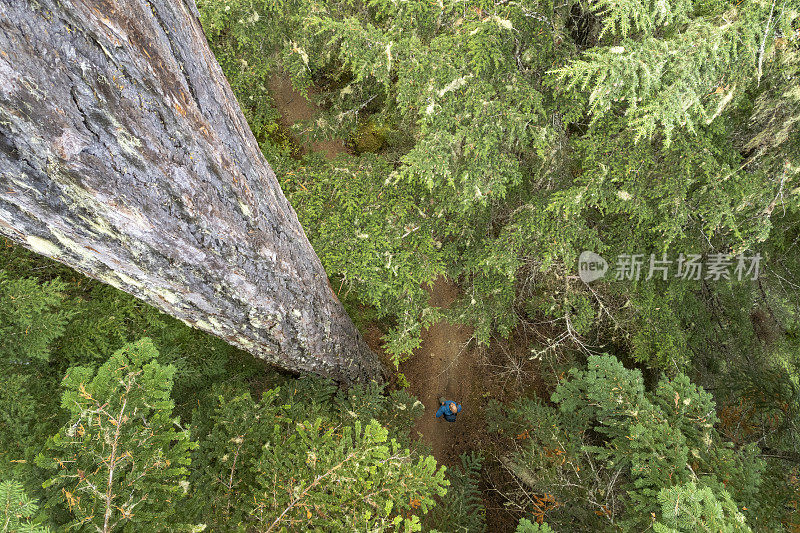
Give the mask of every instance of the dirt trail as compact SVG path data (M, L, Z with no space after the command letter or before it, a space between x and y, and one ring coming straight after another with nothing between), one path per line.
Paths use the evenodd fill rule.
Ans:
M289 127L296 123L309 120L320 110L314 103L306 99L298 92L293 89L289 76L281 74L274 74L268 81L268 87L280 114L283 125ZM321 141L303 144L306 148L324 153L328 159L332 159L337 155L346 151L344 143L341 139L332 139L334 140ZM313 90L309 90L309 94L314 94Z
M470 346L473 331L469 327L452 324L445 320L441 320L422 332L422 343L409 360L401 364L400 370L410 382L410 390L425 406L425 412L412 429L431 445L434 456L438 462L450 465L457 463L459 454L475 447L473 437L480 426L477 408L481 391L473 389L479 381L478 351ZM446 308L459 296L459 288L444 278L439 277L430 292L429 303L433 306ZM446 422L443 418L435 419L435 413L439 406L438 400L440 396L461 403L463 408L455 423Z
M442 320L423 331L421 344L410 359L402 364L400 370L410 383L410 391L425 405L425 412L413 428L414 437L422 439L431 445L433 454L439 463L450 465L458 462L458 454L477 447L472 438L481 431L478 416L479 395L481 391L473 390L473 384L481 382L477 351L469 346L473 330L464 326L454 325ZM269 81L269 88L285 126L310 119L319 111L318 107L293 89L289 77L285 75L274 75ZM459 295L459 287L440 276L430 291L429 303L433 306L447 308ZM461 403L463 408L455 423L449 423L434 416L439 406L438 401L439 396ZM325 152L327 159L332 159L338 154L346 151L344 144L340 139L306 144L307 149ZM375 326L364 334L368 344L377 352L382 352L380 344L380 332Z

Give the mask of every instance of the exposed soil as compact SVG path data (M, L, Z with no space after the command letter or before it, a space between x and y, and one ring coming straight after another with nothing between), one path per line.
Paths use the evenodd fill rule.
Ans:
M420 345L409 359L400 365L400 370L408 380L410 392L424 404L425 412L412 429L413 436L427 443L438 463L450 466L460 463L459 456L463 452L484 450L488 443L484 420L484 408L489 398L501 398L515 395L521 371L523 381L536 374L537 368L519 368L528 360L527 344L514 338L494 344L490 352L476 347L472 341L473 332L471 328L441 320L422 332ZM320 108L293 89L289 77L285 75L275 75L270 80L269 87L285 127L312 119ZM456 300L460 292L459 286L440 276L429 291L429 305L447 309ZM487 510L487 521L491 531L507 531L509 516L499 496L484 500ZM453 424L435 417L441 395L462 404L462 410ZM323 151L329 160L346 151L342 139L303 144L303 150ZM365 339L372 349L385 357L381 344L381 330L374 324L366 327ZM506 375L496 369L507 367L514 368L507 379L495 379ZM512 360L520 364L508 364Z
M455 464L461 452L478 448L475 438L481 427L477 407L481 392L475 388L482 381L476 377L481 371L478 363L479 351L470 346L471 329L442 320L423 331L421 344L410 359L402 364L400 369L410 384L410 390L425 406L425 413L414 427L415 434L429 444L437 461L444 464ZM276 74L270 78L268 86L285 127L311 120L320 109L294 89L288 75ZM446 308L457 298L459 291L458 287L444 278L438 278L430 292L430 305ZM439 396L461 403L463 408L455 423L446 422L443 418L436 419L434 415L439 406L438 401ZM324 152L330 160L346 150L343 142L339 139L305 144L306 149ZM380 331L373 327L366 332L366 340L374 350L380 352Z
M293 88L289 76L282 74L277 74L270 77L268 81L268 87L281 117L282 126L290 127L295 124L310 121L320 109L314 102L307 99L300 93ZM304 147L314 151L323 152L328 159L333 159L337 155L346 151L344 143L341 139L331 139L333 140L303 143ZM308 91L310 96L314 94L313 89ZM306 139L299 139L301 143Z
M451 465L459 462L458 456L463 452L480 447L476 441L482 429L478 407L480 403L480 377L479 352L471 345L472 329L465 326L452 324L445 320L441 320L422 332L422 343L410 359L401 364L400 369L410 384L409 390L425 405L425 411L412 430L430 445L434 456L439 463ZM446 309L459 295L458 287L441 276L435 282L430 292L429 304ZM458 414L456 422L450 423L441 418L435 418L435 413L439 406L438 400L441 396L462 404L462 411Z

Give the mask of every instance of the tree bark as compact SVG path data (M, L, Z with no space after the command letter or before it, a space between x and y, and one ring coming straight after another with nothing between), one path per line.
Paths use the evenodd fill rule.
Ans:
M197 328L210 332L277 366L297 372L314 372L346 383L384 377L385 369L363 340L332 291L323 268L248 127L226 79L207 44L193 0L0 0L0 233L29 248L130 293Z

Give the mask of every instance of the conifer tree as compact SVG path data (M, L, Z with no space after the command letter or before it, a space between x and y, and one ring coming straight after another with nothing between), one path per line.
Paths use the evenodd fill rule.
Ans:
M789 219L770 216L779 205L790 214L798 209L797 196L787 194L798 172L796 79L798 68L797 2L759 1L743 4L599 0L586 3L486 4L468 10L456 2L372 2L368 10L346 3L296 0L291 3L231 1L199 3L204 26L254 129L277 128L265 81L279 64L301 90L315 83L322 114L297 126L298 132L355 139L373 123L386 130L387 147L374 160L341 158L334 166L313 161L284 163L293 173L282 182L303 221L322 231L309 233L328 270L382 316L396 316L395 328L386 335L390 352L400 360L417 345L419 331L432 315L418 287L442 271L459 280L465 295L450 314L474 326L479 342L509 334L520 321L555 320L563 330L551 347L560 357L592 335L627 347L637 360L657 369L670 365L685 369L704 331L689 333L687 326L709 311L689 287L636 288L601 285L593 292L573 280L579 252L660 254L670 249L690 253L751 249L767 240L774 226L791 227ZM280 52L267 59L254 44L261 35ZM265 133L262 148L276 150ZM396 198L380 189L391 185Z
M195 414L198 433L209 435L201 439L191 486L187 522L207 524L213 530L244 531L254 527L260 531L307 531L316 528L326 531L420 531L420 519L434 504L433 496L444 496L447 484L444 468L438 468L432 456L421 456L400 444L398 437L409 427L392 421L386 408L406 413L416 412L415 404L397 397L381 399L381 390L355 387L335 395L329 384L317 379L303 379L266 391L257 404L246 391L218 387L212 410L205 406ZM375 418L390 420L389 429L380 425Z
M57 279L42 282L34 277L20 276L8 272L0 266L0 477L13 474L15 478L27 483L29 475L27 461L34 457L40 443L36 441L36 426L43 417L37 416L36 392L42 390L53 351L57 349L58 342L75 311L69 307L72 301L66 294L67 283Z
M358 530L383 531L421 531L419 514L427 513L434 505L433 495L445 496L446 481L443 468L438 468L433 456L414 458L394 440L388 438L388 430L374 420L363 424L359 421L339 429L319 420L296 422L293 432L287 436L275 431L257 465L259 486L254 512L261 529L272 532L284 526L293 531L304 531L314 528L339 532Z
M691 481L684 484L661 489L658 496L662 508L661 512L662 520L653 524L653 530L657 533L707 532L722 533L749 533L751 529L746 522L745 518L737 508L736 504L727 492L722 488L717 494L709 487Z
M87 525L105 533L122 529L127 524L135 523L137 528L164 529L174 526L171 519L188 488L185 481L190 461L189 451L196 446L190 439L188 431L179 429L179 420L172 417L173 402L170 398L174 368L156 363L157 352L151 341L146 338L117 350L98 370L88 367L71 367L64 379L61 406L70 413L69 420L47 443L45 450L37 457L37 464L53 473L45 485L51 495L49 504L64 503L74 519L73 526Z
M0 47L14 55L0 58L0 181L0 235L136 296L163 311L275 365L298 371L311 371L349 383L384 379L384 367L362 338L331 289L322 266L247 125L202 32L194 2L126 0L101 5L43 0L33 3L4 3Z
M589 10L599 15L601 20L600 45L585 52L583 58L573 60L562 68L553 70L557 80L569 88L577 87L589 93L589 108L595 121L610 113L622 112L638 138L651 137L657 130L669 145L676 128L696 135L700 125L712 123L733 100L742 98L749 85L760 83L765 64L791 53L785 45L786 39L796 39L794 25L800 14L796 1L779 5L770 1L755 1L733 7L722 3L706 3L701 6L681 0L670 2L645 2L625 0L595 0L588 3Z
M550 524L580 524L582 528L602 530L609 526L633 530L651 526L651 516L659 517L663 511L662 502L678 493L663 490L682 485L689 492L689 483L701 478L705 486L713 488L716 500L747 509L741 513L744 518L758 512L758 491L764 466L755 445L734 448L722 439L716 429L715 405L710 395L680 373L673 379L662 379L653 392L646 392L640 371L626 369L614 356L589 356L587 370L572 369L551 397L558 410L534 400L508 409L508 416L496 428L517 436L518 452L502 462L533 494L553 493L557 502L545 517Z
M31 392L35 377L25 373L13 372L0 370L0 477L6 477L12 474L19 480L25 480L26 476L18 471L40 450L41 442L36 437L35 425L40 420L42 412L37 413L35 397Z
M38 511L38 505L27 496L21 483L13 480L0 481L0 532L5 533L50 533L50 528L37 524L36 516Z
M483 504L479 487L481 469L484 459L480 453L473 452L461 454L460 459L461 464L448 468L447 475L450 485L446 494L425 519L425 525L431 528L432 533L436 531L458 533L483 533L487 531L485 516L486 511Z
M286 406L276 401L276 391L270 390L265 392L261 402L257 405L247 391L216 385L212 396L195 413L193 420L193 432L200 436L198 449L195 453L192 472L189 480L191 488L185 510L188 520L205 524L212 530L245 531L253 522L251 515L253 504L257 472L255 465L273 424L286 416Z
M555 533L546 522L541 523L533 522L525 518L522 518L519 523L516 530L516 533Z
M39 361L48 359L50 344L63 333L67 320L72 314L61 306L65 284L59 280L53 280L42 284L34 278L11 278L4 270L0 270L0 339L0 366L27 364L33 361Z

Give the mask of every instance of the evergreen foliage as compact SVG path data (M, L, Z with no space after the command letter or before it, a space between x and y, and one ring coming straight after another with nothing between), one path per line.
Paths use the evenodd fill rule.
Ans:
M486 511L483 505L479 486L481 469L484 459L480 453L471 452L462 454L460 458L461 465L447 469L447 476L450 483L450 487L440 503L435 507L425 521L425 525L431 528L431 532L439 531L451 533L484 533L488 530L485 518Z
M61 293L65 286L59 279L41 283L34 278L10 278L5 271L0 270L0 336L4 340L0 346L0 363L3 367L28 364L32 361L45 360L50 356L50 344L62 334L71 313L61 308L63 297Z
M284 188L290 195L317 253L333 279L332 283L338 294L355 308L347 298L351 292L358 295L358 301L375 308L374 319L395 320L396 325L386 337L388 351L397 363L419 345L420 330L434 321L439 315L427 306L428 295L425 289L443 269L439 255L440 242L434 241L429 221L419 219L417 204L412 187L405 185L387 188L384 182L391 169L386 161L366 155L358 159L343 157L335 168L302 168L296 171L288 171L283 182ZM423 310L411 314L410 309Z
M40 497L41 473L31 467L42 443L65 422L57 393L61 379L70 366L97 365L106 362L109 354L147 334L158 348L159 363L175 366L173 395L178 411L188 415L196 402L196 390L210 389L211 383L223 379L249 380L265 374L264 366L250 356L216 338L195 330L116 289L87 278L54 261L38 257L24 249L6 244L0 256L0 291L4 292L0 300L0 325L9 341L0 343L0 442L0 475L13 477L24 482L29 493Z
M218 389L214 412L198 411L195 415L196 434L208 434L201 441L191 482L193 489L189 502L191 521L203 520L211 529L246 530L255 526L258 530L324 531L420 531L419 516L427 512L434 503L433 496L444 496L448 482L432 457L421 457L404 447L394 435L406 434L421 405L405 393L395 393L389 398L383 396L381 387L354 388L336 393L325 380L305 378L286 386L267 390L256 404L248 392ZM391 411L399 412L403 421L391 416Z
M698 486L692 481L685 484L661 489L658 496L662 509L662 515L664 522L655 522L652 529L658 533L694 532L702 531L726 533L735 532L751 532L744 517L738 510L736 504L723 488L717 496L711 488Z
M421 531L417 509L424 514L434 505L433 495L444 496L446 482L443 468L438 468L432 456L415 459L393 439L388 439L388 431L373 419L363 426L359 420L338 430L325 426L321 418L315 421L297 422L290 436L281 438L281 431L274 431L271 442L258 461L260 489L256 495L256 507L253 512L258 522L264 526L287 525L293 530L302 531L315 528L326 531L349 531L366 529L373 531Z
M741 98L743 86L762 76L764 54L781 54L776 36L793 36L795 23L800 13L795 4L775 10L776 2L758 1L736 6L706 3L700 14L691 2L654 2L645 4L634 1L598 0L590 3L590 10L601 16L602 26L599 37L602 44L585 52L584 58L573 60L561 69L555 69L556 80L569 89L579 86L582 91L590 91L589 106L594 121L616 111L622 111L638 139L651 136L658 130L668 146L677 127L696 135L700 124L713 122L731 102L734 97Z
M189 440L189 431L176 429L180 421L172 416L173 403L170 397L174 367L157 363L157 352L150 339L143 339L117 350L98 370L88 367L72 367L64 378L61 404L70 414L69 421L48 442L44 450L37 458L37 465L56 472L44 485L51 495L51 505L56 501L65 502L74 519L75 528L89 523L99 531L110 531L121 528L135 520L137 527L164 529L174 526L171 520L179 500L187 491L185 479L190 461L190 451L197 445Z
M2 257L12 282L23 272L32 271L42 276L35 280L22 277L32 297L46 297L48 287L58 288L51 305L41 308L41 323L53 316L64 316L64 326L48 345L47 358L11 365L0 377L0 414L3 475L19 475L33 492L45 499L54 527L105 525L105 493L109 467L108 448L117 436L114 421L123 420L113 492L115 506L107 530L151 528L207 528L229 530L275 520L281 513L263 495L274 488L275 479L289 486L297 466L305 463L308 442L315 441L320 458L350 458L335 473L345 489L331 499L321 481L312 487L300 509L306 509L311 501L324 516L340 515L320 528L349 531L353 502L374 486L382 512L361 498L357 502L365 507L359 519L389 530L412 530L448 484L443 469L418 454L419 446L411 441L409 430L424 406L406 391L387 391L376 383L339 390L334 383L316 378L290 379L266 373L246 355L239 360L215 338L193 331L115 289L78 277L61 267L17 248ZM191 429L200 439L200 448L190 453L193 444L175 421L173 402L196 408ZM67 415L60 413L53 368L66 370L62 403ZM409 496L386 511L390 493L406 494L390 485L393 474ZM258 406L250 400L249 390L274 383ZM263 446L272 439L285 441L277 456L267 458ZM135 334L154 334L154 339L125 344ZM272 423L277 413L291 413L276 430ZM304 518L296 504L284 517ZM100 351L119 346L111 359L104 359ZM119 491L121 485L134 478L133 490ZM352 473L364 481L362 485L352 484ZM296 440L306 426L306 440ZM59 276L67 281L50 283ZM127 397L125 413L120 407ZM227 464L226 457L239 457Z
M509 409L495 429L517 434L521 442L518 453L506 460L506 467L534 493L552 493L559 504L551 505L546 521L557 526L601 530L614 526L629 530L643 529L651 525L650 517L664 512L663 501L678 494L670 488L685 486L683 490L691 490L688 484L699 478L718 501L734 502L745 509L744 518L758 514L758 490L765 465L754 445L733 448L723 440L715 428L717 420L713 398L681 373L672 379L662 379L653 392L646 392L639 370L628 370L613 356L590 356L586 370L571 369L568 378L558 385L552 397L557 409L533 400ZM593 511L579 505L579 501L590 501ZM726 517L719 513L713 520L726 521Z
M6 243L0 257L0 478L20 481L0 483L4 530L43 531L33 500L45 501L52 529L105 527L108 468L115 464L109 530L314 531L393 530L485 531L482 510L480 474L501 469L508 483L495 488L505 496L518 531L563 531L777 531L800 523L798 281L800 113L800 7L796 0L732 2L717 0L615 0L506 2L197 0L203 28L257 139L330 276L331 286L359 325L377 321L395 365L411 355L424 329L443 316L471 326L483 346L522 328L537 340L530 348L552 400L522 399L512 405L492 404L486 415L498 445L484 456L466 455L445 474L410 430L424 406L408 393L369 383L343 391L325 380L279 376L223 342L191 329L110 287ZM585 285L574 274L582 250L598 252L611 262L620 253L649 255L762 253L759 280L601 280ZM323 110L310 120L289 125L276 107L271 88L282 72ZM446 313L429 305L427 288L442 274L459 283L463 295ZM345 138L350 151L330 161L301 149L302 141ZM176 420L190 418L196 449ZM62 405L55 393L64 374ZM108 460L114 441L122 452Z
M2 533L49 533L50 529L37 523L36 517L38 510L38 506L25 492L22 484L14 480L0 481L0 524Z
M254 489L256 485L254 465L266 440L267 424L272 421L267 410L256 412L256 405L251 399L249 393L240 391L228 391L218 394L212 403L207 400L206 405L193 417L192 432L201 437L193 462L194 466L189 482L192 489L185 507L192 519L206 523L211 530L225 528L234 531L238 528L244 529L249 520L249 514L252 507ZM268 402L271 396L264 395ZM219 391L220 387L216 386L214 391ZM276 413L279 406L273 406ZM242 393L234 396L234 392Z
M30 454L30 450L37 449L41 442L37 441L35 428L37 420L37 403L31 392L33 379L30 375L17 373L0 371L0 475L4 478L13 474L18 475L20 479L25 479L25 473L20 471L21 464L14 461L25 461L24 457Z
M524 517L520 522L516 530L516 533L554 533L547 523L542 523L532 522Z
M595 292L569 280L581 249L603 254L684 252L755 251L773 234L775 204L796 211L796 198L783 193L797 174L796 95L791 81L797 72L797 2L742 4L600 0L587 3L478 4L373 1L364 4L299 0L290 3L200 2L204 26L253 128L281 128L265 82L256 89L249 85L285 70L300 89L324 106L317 118L295 126L312 137L352 138L378 124L385 142L376 154L329 163L310 156L300 163L281 156L284 141L263 137L262 148L275 167L332 279L356 316L364 303L385 321L387 349L398 363L418 345L420 331L436 317L419 288L443 272L460 281L465 294L449 315L474 327L476 340L486 345L493 335L506 336L521 322L557 321L563 335L544 349L565 356L565 349L581 348L589 337L627 347L639 361L653 368L686 369L693 354L687 326L707 312L691 285L667 289L654 282L650 288L601 284ZM688 298L693 305L676 309L674 303ZM650 332L663 331L656 343Z

